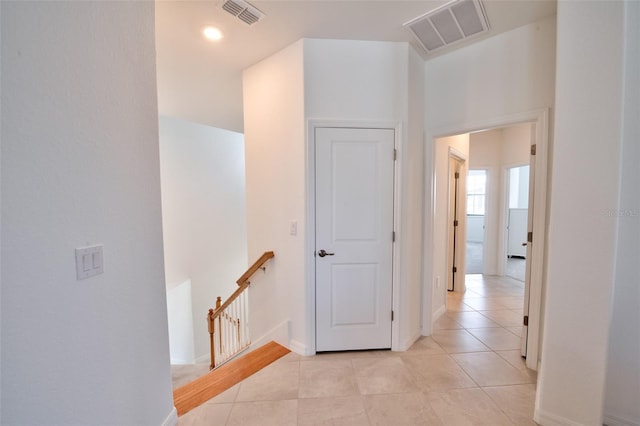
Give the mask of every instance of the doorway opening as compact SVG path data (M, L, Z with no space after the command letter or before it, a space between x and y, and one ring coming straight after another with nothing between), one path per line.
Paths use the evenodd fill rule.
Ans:
M466 274L484 274L484 251L485 229L486 196L487 184L487 169L472 169L468 171L467 180L467 190L466 194L467 202L467 209L466 214L467 220L466 243Z
M508 197L506 238L507 240L507 253L505 275L523 282L525 281L526 267L527 236L529 208L529 181L530 167L528 164L520 166L507 168L507 197Z
M473 311L493 321L506 322L500 325L522 336L520 348L526 359L527 368L538 369L540 321L546 214L546 156L548 140L548 110L541 110L474 126L460 126L457 131L433 133L433 149L434 173L431 181L433 192L432 202L434 217L426 231L435 242L430 263L432 270L432 317L426 320L435 323L446 311L446 300L457 296L458 307ZM461 288L452 293L441 288L439 274L445 274L447 263L437 251L448 252L448 245L443 242L441 229L448 229L447 215L437 203L442 203L442 172L438 165L442 161L443 141L457 139L467 139L468 147L467 168L472 171L465 179L467 187L465 202L468 206L462 219L465 227L464 247L469 258L468 272L476 272L466 276L466 288ZM516 233L516 214L509 218L509 209L522 209L525 204L531 214L523 215L527 230L524 235ZM513 277L523 277L507 271L508 258L525 261L524 282ZM481 261L472 266L473 257L470 253L468 242L482 243ZM512 239L517 239L521 250L517 252L509 251L509 222L512 229ZM516 172L520 190L509 196L509 169L514 169L510 186L516 185ZM507 289L508 295L501 294L485 285L489 282L500 290ZM500 311L497 318L489 318L490 314L482 309L495 311L497 306ZM528 198L528 202L519 201L510 207L509 197L515 200L523 197ZM478 299L465 306L458 304L474 296ZM526 181L528 163L529 186L527 190L522 189ZM485 282L476 286L476 277ZM459 311L458 316L471 316ZM476 150L477 144L485 146ZM494 297L501 300L488 300Z

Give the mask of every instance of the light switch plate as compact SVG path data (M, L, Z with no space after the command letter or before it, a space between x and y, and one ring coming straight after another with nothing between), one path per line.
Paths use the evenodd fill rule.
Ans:
M95 245L86 247L76 248L75 250L76 264L77 280L81 280L100 274L104 273L103 252L103 245Z

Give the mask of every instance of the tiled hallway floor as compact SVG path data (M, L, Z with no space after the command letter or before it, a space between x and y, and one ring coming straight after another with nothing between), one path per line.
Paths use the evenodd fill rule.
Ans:
M291 353L259 372L180 418L179 425L256 425L265 426L304 425L390 425L536 425L532 422L536 374L528 370L519 354L519 337L522 312L523 284L510 278L468 275L466 294L449 293L447 311L435 324L433 336L420 338L407 352L375 351L322 354L310 357L304 357Z

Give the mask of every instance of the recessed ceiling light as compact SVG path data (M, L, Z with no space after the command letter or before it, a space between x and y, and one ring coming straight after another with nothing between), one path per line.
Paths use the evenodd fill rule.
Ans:
M209 26L210 27L206 27L203 31L204 36L208 39L213 41L217 41L223 39L223 35L221 31L217 28Z

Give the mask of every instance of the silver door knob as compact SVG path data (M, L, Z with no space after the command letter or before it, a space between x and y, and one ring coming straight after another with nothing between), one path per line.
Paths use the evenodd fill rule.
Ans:
M329 253L327 252L323 249L322 249L318 251L318 255L321 257L330 256L332 256L336 253Z

